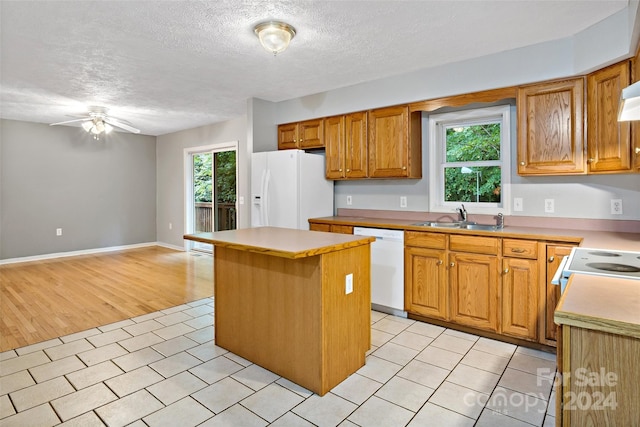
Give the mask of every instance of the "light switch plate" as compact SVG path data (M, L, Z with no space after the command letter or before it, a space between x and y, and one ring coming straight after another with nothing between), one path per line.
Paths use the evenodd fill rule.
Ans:
M352 206L352 197L351 195L347 195L346 198L346 204L350 206L351 204Z
M400 207L402 208L406 208L407 206L407 197L405 196L401 196L400 199Z
M514 198L513 201L513 210L516 211L523 211L523 199L521 198Z
M353 275L352 273L345 275L345 294L349 294L353 292Z
M545 199L545 207L544 209L545 213L554 213L555 211L554 203L554 199Z

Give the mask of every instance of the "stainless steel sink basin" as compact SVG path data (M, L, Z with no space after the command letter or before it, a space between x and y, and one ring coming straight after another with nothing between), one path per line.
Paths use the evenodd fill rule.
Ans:
M496 225L486 224L467 224L462 227L463 228L470 230L496 231L502 229Z
M430 227L454 228L464 228L469 225L476 224L471 222L453 221L441 221L443 222L435 221L428 221L424 222L418 223L412 225Z

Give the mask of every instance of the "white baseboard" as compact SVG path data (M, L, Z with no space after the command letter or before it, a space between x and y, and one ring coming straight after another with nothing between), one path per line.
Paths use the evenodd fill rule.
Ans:
M180 247L158 242L150 242L146 243L143 243L109 247L83 250L46 254L0 260L0 265L17 263L43 260L59 258L93 254L117 251L122 250L141 248L155 246L161 246L182 251L186 250Z
M186 251L185 247L183 246L179 246L166 243L162 242L156 242L156 245L162 247L164 247L170 249L181 251Z

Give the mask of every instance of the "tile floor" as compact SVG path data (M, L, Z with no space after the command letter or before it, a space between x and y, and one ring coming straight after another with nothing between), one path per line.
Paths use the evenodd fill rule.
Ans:
M555 355L372 311L372 347L365 366L324 396L320 397L215 345L213 341L213 300L209 298L10 351L0 353L0 426L179 426L372 426L554 426L554 398L551 380L555 371Z

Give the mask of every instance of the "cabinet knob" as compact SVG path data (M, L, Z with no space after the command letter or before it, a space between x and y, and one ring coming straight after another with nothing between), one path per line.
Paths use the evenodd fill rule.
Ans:
M523 161L521 162L520 163L521 166L525 166L525 162Z
M635 154L637 154L635 155L640 154L640 147L636 147L635 150Z
M341 169L340 167L339 172L342 172L342 168Z
M443 263L443 261L442 260L438 260L436 263L436 265L442 265Z
M508 273L509 272L509 268L505 268L504 271L504 273Z
M348 172L350 172L350 169L345 170Z
M402 169L405 170L408 168L405 166L404 165Z
M450 267L454 267L455 265L454 261L453 263L452 261L450 264Z
M555 258L556 257L552 256L550 257L549 257L548 261L550 262L554 262Z

